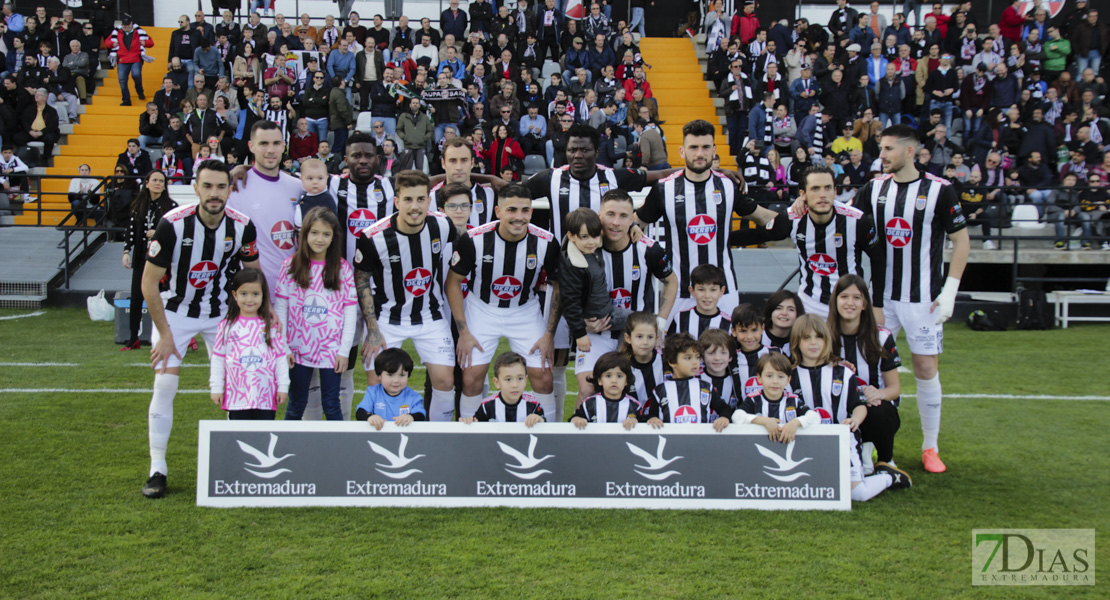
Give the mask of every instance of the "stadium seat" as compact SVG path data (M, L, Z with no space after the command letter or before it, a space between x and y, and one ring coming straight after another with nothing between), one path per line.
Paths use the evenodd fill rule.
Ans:
M1047 224L1039 222L1039 214L1035 205L1029 204L1021 204L1014 207L1012 214L1011 221L1018 227L1023 229L1036 230L1043 229Z
M43 142L32 141L17 150L17 155L30 167L40 166L45 147Z
M524 156L524 177L527 178L547 168L546 161L543 156L534 154Z
M625 160L625 155L627 151L627 143L626 139L622 136L617 136L615 142L614 151L619 161Z
M356 131L367 133L372 133L373 114L370 111L359 112L355 128Z
M63 102L55 102L52 106L55 108L58 114L59 123L69 123L70 117L68 114L68 107L67 103Z
M162 158L163 154L162 150L158 148L150 147L148 151L150 158L152 164L156 164Z
M542 81L549 81L550 75L557 72L561 72L560 64L556 62L549 59L545 61L542 71Z

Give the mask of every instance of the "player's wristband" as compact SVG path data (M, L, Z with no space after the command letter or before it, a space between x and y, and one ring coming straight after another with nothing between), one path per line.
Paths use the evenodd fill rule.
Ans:
M667 320L661 317L657 317L657 326L660 332L667 332Z
M960 280L952 277L948 277L938 297L938 302L942 302L954 303L959 289Z

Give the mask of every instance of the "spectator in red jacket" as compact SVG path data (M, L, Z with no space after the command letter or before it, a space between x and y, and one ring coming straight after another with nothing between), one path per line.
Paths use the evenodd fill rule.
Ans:
M1007 45L1020 41L1023 29L1026 19L1018 7L1022 0L1011 0L1011 3L1002 13L999 25L1001 35L1005 40Z
M127 80L129 73L134 82L136 91L140 100L146 99L142 86L142 63L153 61L153 57L146 55L146 48L154 47L153 41L142 28L134 26L132 19L124 14L121 27L117 28L112 32L107 41L110 52L109 57L112 64L116 66L122 94L121 106L131 106Z
M757 31L760 27L760 23L755 13L755 0L745 0L742 13L733 17L731 28L731 37L739 37L743 45L749 44L755 37Z
M949 15L944 14L942 2L934 2L932 5L932 12L925 15L925 18L932 16L936 18L936 25L940 32L942 39L947 38L948 30L948 25L951 18Z
M626 92L626 97L632 97L632 92L636 89L642 89L644 98L653 98L650 84L646 79L642 66L636 66L633 71L633 78L625 80L623 85Z
M289 156L295 161L299 161L303 158L313 156L317 151L319 142L316 134L309 131L307 119L302 117L298 119L296 124L297 128L295 132L290 136L289 145Z

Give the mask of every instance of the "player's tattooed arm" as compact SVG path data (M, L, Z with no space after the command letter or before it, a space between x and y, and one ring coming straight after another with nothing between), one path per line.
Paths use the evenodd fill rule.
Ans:
M356 291L363 319L366 326L367 342L371 347L381 345L382 337L377 325L376 320L373 295L370 285L370 273L356 269L355 276Z
M561 312L559 286L558 286L557 282L552 284L551 308L546 329L549 334L554 335L556 331L559 320L561 316Z

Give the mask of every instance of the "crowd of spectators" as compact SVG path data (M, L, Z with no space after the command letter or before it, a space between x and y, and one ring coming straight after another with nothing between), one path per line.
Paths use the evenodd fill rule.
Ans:
M1009 2L998 23L987 23L968 0L946 8L938 2L924 15L912 13L916 27L907 26L907 15L875 2L859 11L840 0L827 25L801 18L763 25L755 14L755 1L747 0L736 15L726 15L721 1L711 2L703 20L708 56L707 75L725 101L730 151L751 183L767 186L767 200L784 199L783 190L795 191L801 170L782 163L830 164L845 187L841 198L850 200L853 188L881 172L879 133L894 122L914 125L920 133L919 170L955 181L970 219L982 226L984 248L995 248L991 232L1008 224L1015 205L1035 204L1039 218L1057 225L1057 247L1065 248L1066 220L1083 228L1083 247L1093 247L1108 214L1104 189L1110 164L1106 157L1110 125L1104 57L1110 49L1110 29L1096 7L1079 0L1051 18L1047 4L1037 1L1023 14L1020 1Z
M383 172L415 168L437 173L442 144L459 135L472 141L479 157L476 169L520 181L528 166L532 171L566 164L564 132L576 122L590 123L605 135L601 163L611 166L619 161L653 167L667 166L666 146L658 129L658 112L638 46L625 21L609 22L609 6L594 4L582 19L566 18L555 0L533 3L521 0L513 8L474 0L464 9L451 0L436 28L425 18L415 28L404 15L389 28L380 14L365 22L353 11L342 21L329 14L322 23L303 13L294 23L278 12L266 24L257 10L241 26L229 10L212 26L202 11L180 17L165 58L169 67L161 86L139 117L138 150L155 149L154 167L165 170L171 181L185 181L200 154L237 163L247 158L246 137L255 120L265 119L279 123L288 138L287 168L294 172L306 156L323 159L333 172L341 172L347 133L354 128L371 132L388 159L381 161Z

